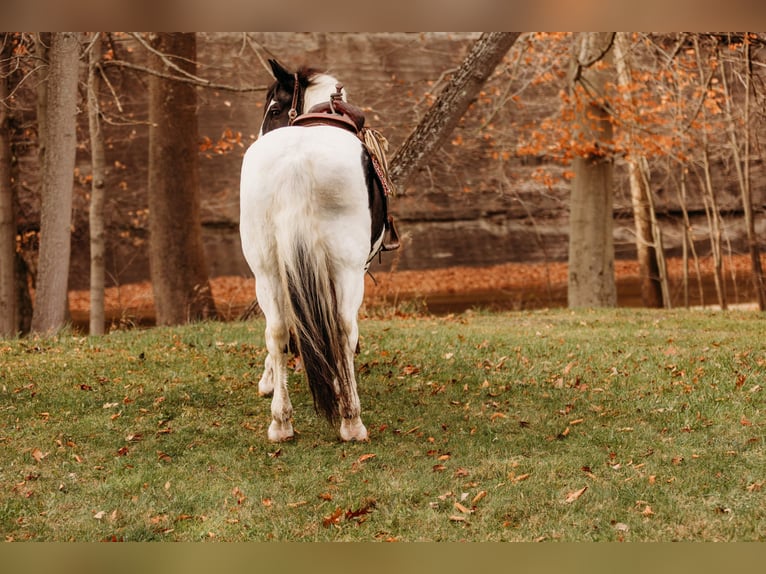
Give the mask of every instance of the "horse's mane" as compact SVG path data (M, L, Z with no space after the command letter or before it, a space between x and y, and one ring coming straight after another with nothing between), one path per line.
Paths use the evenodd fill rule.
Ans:
M317 76L324 75L324 73L318 69L304 65L298 68L297 72L300 84L306 86L310 85Z

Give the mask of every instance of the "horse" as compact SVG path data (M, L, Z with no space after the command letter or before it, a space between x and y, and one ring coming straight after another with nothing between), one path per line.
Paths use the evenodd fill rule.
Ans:
M341 441L368 441L368 431L363 423L354 366L359 334L357 318L364 294L364 277L373 258L382 250L389 226L384 189L385 179L378 176L375 159L357 132L321 122L300 123L300 119L319 115L306 112L326 107L359 110L347 103L345 91L334 76L304 66L292 73L275 60L269 60L274 81L267 93L262 124L256 141L248 148L243 159L240 184L240 233L243 253L255 277L256 297L266 322L265 339L267 355L258 388L259 396L272 396L268 440L278 442L294 439L293 410L288 391L288 354L295 343L313 399L315 410L339 431ZM352 114L357 127L363 114Z

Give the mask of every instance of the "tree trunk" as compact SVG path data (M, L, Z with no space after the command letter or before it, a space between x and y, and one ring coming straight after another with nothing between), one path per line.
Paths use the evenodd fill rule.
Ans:
M91 150L92 179L89 215L90 243L90 300L89 331L90 335L103 335L105 328L105 232L104 215L106 164L103 135L101 127L98 95L100 84L98 67L101 59L101 33L96 32L89 53L87 94L89 131Z
M737 136L736 124L732 109L732 97L728 84L724 58L719 54L721 80L724 89L727 129L730 140L741 193L747 238L748 248L750 255L753 284L760 311L766 310L766 284L760 259L760 249L756 232L750 176L750 113L751 67L749 42L747 39L744 46L745 58L745 95L743 109L744 137L743 154L740 154L740 146Z
M466 58L419 123L392 157L390 164L390 176L396 187L403 189L425 159L438 149L449 136L470 105L476 98L481 88L521 33L493 32L483 34L472 46Z
M603 94L605 75L592 67L609 51L610 34L584 33L578 39L574 61L575 66L574 87L584 99L578 106L575 122L578 132L575 137L584 147L576 153L573 161L574 177L571 193L570 208L568 307L614 307L617 302L614 265L613 230L613 191L612 158L609 150L612 144L612 127L608 112L598 100Z
M712 181L710 154L708 132L708 127L704 125L701 130L702 142L702 159L704 175L704 181L700 180L700 186L703 191L702 196L709 228L709 234L714 267L714 280L719 306L725 310L728 306L725 281L723 273L723 257L721 244L722 238L722 226L721 215ZM701 86L705 86L705 69L702 55L700 51L698 34L693 38ZM702 121L707 123L707 111L703 105L702 110Z
M628 147L626 160L628 165L630 187L636 238L637 257L639 268L642 302L645 307L659 308L663 306L663 296L656 247L653 237L652 216L649 199L650 189L644 185L645 180L641 172L641 158L634 154L632 127L628 124ZM630 33L616 33L614 46L618 83L623 89L623 97L629 105L630 109L635 109L635 103L629 92L632 81L629 62L630 42Z
M0 52L0 150L0 338L8 338L16 335L18 326L18 315L16 305L15 261L16 253L16 220L14 210L14 191L11 175L10 111L5 101L8 94L9 72L9 61L12 51L12 33L5 33L0 36L1 47Z
M78 67L80 48L79 33L52 33L45 111L45 127L43 137L44 160L42 165L40 249L34 311L32 321L32 331L40 333L54 332L64 326L66 318L68 277L69 271L73 175L75 162Z
M149 197L150 267L154 296L157 324L166 325L180 324L195 320L214 317L216 312L209 283L201 234L201 219L199 201L197 102L195 87L189 84L151 75L149 79L149 170L148 193ZM157 51L176 61L178 66L193 74L196 70L196 39L194 33L157 33L152 36L151 45ZM172 73L159 56L154 56L154 67Z

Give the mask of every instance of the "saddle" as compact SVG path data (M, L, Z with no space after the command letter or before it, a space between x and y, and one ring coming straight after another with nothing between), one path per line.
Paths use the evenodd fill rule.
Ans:
M395 190L388 174L388 167L385 153L388 147L388 142L379 131L364 127L365 121L364 112L359 108L342 100L342 84L337 84L335 93L331 94L329 101L318 104L309 109L307 113L298 116L293 119L291 125L298 126L312 126L323 125L337 127L354 133L361 141L368 153L382 192L382 199L385 210L384 238L380 250L385 251L397 250L400 246L400 239L392 216L387 213L388 197L395 195Z

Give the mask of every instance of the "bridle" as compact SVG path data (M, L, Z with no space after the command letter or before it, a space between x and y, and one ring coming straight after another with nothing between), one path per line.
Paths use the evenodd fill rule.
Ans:
M294 122L298 114L297 105L298 105L299 91L300 88L299 83L299 77L296 72L294 75L294 90L291 108L288 113L289 123L288 125L292 125Z

